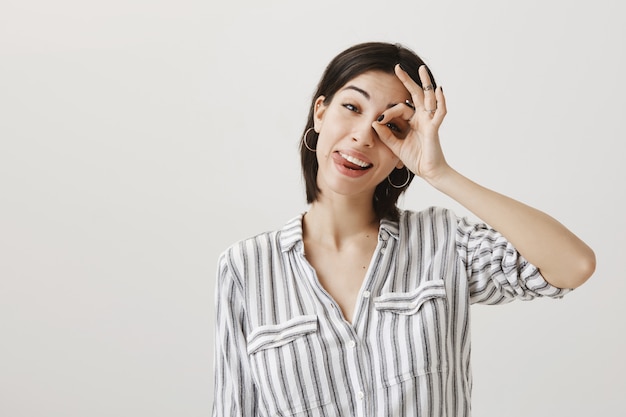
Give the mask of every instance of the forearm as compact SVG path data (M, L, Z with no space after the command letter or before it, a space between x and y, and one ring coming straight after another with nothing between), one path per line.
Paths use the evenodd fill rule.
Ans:
M428 181L437 189L454 199L507 238L528 261L537 266L545 279L551 284L560 288L574 288L583 284L595 270L595 255L587 245L555 219L540 211L513 199L488 189L470 180L449 167L435 179Z

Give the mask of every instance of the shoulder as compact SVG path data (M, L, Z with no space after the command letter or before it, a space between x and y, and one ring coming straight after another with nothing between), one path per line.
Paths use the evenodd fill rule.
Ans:
M420 211L402 210L397 224L398 236L400 240L412 242L427 242L438 245L442 242L447 244L454 241L458 226L458 218L453 211L442 207L437 207L433 206Z
M411 225L419 223L424 224L432 224L436 225L451 222L456 223L460 220L453 211L443 207L432 206L420 211L405 210L401 211L399 222L400 224Z
M281 231L277 230L260 233L238 241L232 244L223 251L220 256L220 259L230 264L239 264L254 254L277 245L279 240L278 237Z
M237 271L243 270L256 265L260 265L288 250L302 239L301 219L303 215L299 215L287 222L281 229L260 233L236 242L231 245L220 254L219 263L222 267Z
M480 241L487 240L492 242L503 238L498 232L482 221L465 216L459 216L453 211L449 209L440 207L430 207L421 211L406 211L401 213L400 222L400 229L419 234L420 237L430 237L434 239L454 239L459 244L467 246L470 241Z
M256 270L262 267L263 260L269 247L270 251L278 231L271 232L265 232L236 242L229 246L219 255L217 269L217 275L218 287L224 287L229 288L234 285L240 292L245 292L247 278L250 274L249 270Z

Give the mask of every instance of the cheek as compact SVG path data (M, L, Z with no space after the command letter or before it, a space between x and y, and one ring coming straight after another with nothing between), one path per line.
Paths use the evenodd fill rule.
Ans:
M352 120L347 110L343 109L343 113L340 109L330 107L326 112L322 121L321 130L330 138L335 138L345 134L346 131L349 131Z
M316 147L316 156L318 163L318 165L322 163L327 160L331 152L332 144L329 138L328 132L323 130L322 133L319 134Z
M318 153L322 152L328 154L333 146L341 139L343 133L340 127L343 124L335 123L325 123L322 128L318 137L317 145Z
M391 171L401 162L400 160L390 149L380 142L382 146L384 146L385 150L384 155L381 156L381 160L385 160L384 161L385 166L389 168L390 172Z

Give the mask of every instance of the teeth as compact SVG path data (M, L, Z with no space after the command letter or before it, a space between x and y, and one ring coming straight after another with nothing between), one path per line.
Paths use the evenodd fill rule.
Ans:
M350 155L345 154L340 152L340 154L344 159L363 168L367 168L371 165L361 160Z

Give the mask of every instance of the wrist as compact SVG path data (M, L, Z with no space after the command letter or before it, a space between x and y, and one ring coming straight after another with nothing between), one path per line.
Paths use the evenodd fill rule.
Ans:
M424 180L436 189L440 191L445 193L445 191L454 179L456 177L461 175L451 167L446 164L437 170L432 172L427 175L421 176Z

